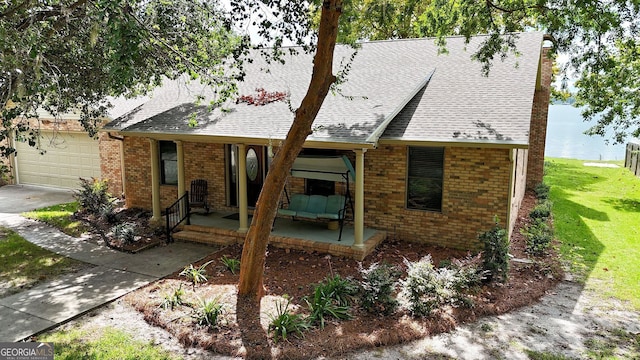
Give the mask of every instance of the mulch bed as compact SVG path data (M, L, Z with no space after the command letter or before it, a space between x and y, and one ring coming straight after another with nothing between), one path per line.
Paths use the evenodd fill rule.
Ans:
M75 217L87 225L93 238L97 240L96 242L104 244L113 249L125 252L136 253L159 245L166 244L166 233L164 227L160 226L155 226L150 223L151 213L145 210L137 208L126 208L122 207L114 210L115 221L110 222L103 218L81 211L74 214ZM126 223L132 224L135 228L135 240L131 242L124 241L114 236L111 229L116 225Z
M285 294L291 298L293 309L304 313L308 311L303 297L311 294L312 286L332 274L360 279L359 263L355 260L321 254L274 248L269 247L264 277L266 292L259 307L236 297L239 276L230 273L219 260L223 256L241 258L241 246L230 246L209 255L198 264L214 260L207 268L208 281L204 284L194 287L177 273L127 296L126 301L143 313L148 322L166 329L173 334L186 346L198 346L222 354L252 358L275 358L302 359L312 357L341 355L364 348L397 344L452 330L459 324L475 321L481 316L501 314L536 302L563 277L556 254L530 262L511 262L508 282L504 284L492 283L483 286L473 297L474 306L470 308L446 307L425 318L414 318L405 309L388 316L370 313L358 308L352 309L353 319L346 321L330 321L324 329L315 328L305 333L304 338L289 337L286 341L275 342L267 333L270 315L275 313L277 304ZM430 253L436 266L442 260L467 257L466 252L421 244L385 240L361 265L366 268L374 262L387 262L404 268L403 260L416 261ZM211 329L196 325L191 317L192 307L180 306L172 310L159 308L164 297L179 287L186 291L185 298L192 303L203 298L217 298L226 305L223 320L217 328ZM518 229L527 223L529 210L535 205L535 198L527 193L512 237L511 256L526 259L524 238Z

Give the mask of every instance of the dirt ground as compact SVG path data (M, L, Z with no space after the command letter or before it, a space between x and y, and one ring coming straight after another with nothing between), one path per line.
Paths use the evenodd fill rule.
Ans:
M599 358L595 356L589 356L587 344L616 339L612 333L622 330L640 337L640 318L637 312L625 308L625 304L610 299L605 301L596 294L583 291L582 285L566 279L541 299L539 303L500 315L479 317L477 321L458 326L454 331L427 337L399 345L383 347L374 347L332 357L326 357L319 354L309 356L310 359L325 359L340 360L345 359L364 360L373 359L388 360L411 359L439 360L450 359L531 359L525 351L532 350L564 356L569 359ZM81 328L90 331L95 328L110 327L121 329L137 339L163 348L187 360L211 359L215 360L238 359L242 357L224 356L196 347L184 347L174 335L161 328L149 325L141 313L132 308L123 298L92 312L64 326ZM618 359L637 359L638 349L628 349L632 344L620 344L615 351Z
M187 359L253 357L344 359L500 359L528 359L527 350L545 351L574 358L584 358L593 339L605 341L610 333L621 329L631 334L639 334L638 314L613 301L602 302L595 294L586 293L579 284L566 280L553 256L543 262L529 263L524 252L524 240L516 229L512 240L510 281L506 284L484 286L474 299L476 306L471 309L449 309L426 319L414 319L403 311L387 317L371 315L357 309L353 320L329 323L324 330L311 330L305 337L275 344L266 334L270 314L283 294L288 294L296 306L304 308L302 296L310 294L310 286L330 274L358 277L358 264L353 260L270 248L265 273L266 295L262 302L261 313L256 313L255 307L243 307L241 311L236 311L235 285L239 277L225 270L218 260L222 255L240 258L240 247L230 247L208 256L214 261L207 269L208 283L194 289L182 278L175 275L151 285L66 325L87 328L109 326L121 329L146 342L151 342ZM218 296L227 305L221 326L213 331L195 327L189 315L190 309L184 308L173 311L158 311L158 305L166 295L181 284L190 299ZM415 260L431 253L435 264L452 257L464 257L467 253L415 244L385 242L363 265L381 261L400 264L404 258ZM533 204L533 197L527 197L520 221L526 221L527 208Z
M511 264L509 280L506 284L492 283L483 286L472 298L474 306L470 308L447 307L426 318L414 318L405 309L388 316L379 316L354 307L352 320L344 321L330 321L325 329L314 329L305 333L304 338L290 338L285 342L276 343L266 333L271 315L275 313L278 302L282 302L285 294L291 298L294 309L304 312L306 305L302 298L311 294L312 285L331 275L360 279L359 263L353 260L314 253L270 248L265 269L265 281L266 295L262 301L260 314L255 305L238 302L235 285L239 277L226 270L219 260L223 256L240 259L241 246L231 246L208 256L195 266L212 261L207 268L208 283L193 287L182 277L175 274L127 296L126 301L142 313L149 323L166 329L187 346L201 347L221 354L254 358L268 357L305 359L316 356L335 356L367 348L394 345L453 330L456 326L473 321L481 316L500 314L535 302L554 286L563 275L554 256L541 259L529 260L524 252L524 238L515 230L511 252L515 259ZM430 253L435 265L456 258L465 258L469 253L432 246L402 242L386 241L361 264L365 268L375 262L386 262L403 268L404 260L415 261ZM190 316L192 307L182 306L172 310L161 310L159 307L165 297L180 287L184 288L186 301L193 303L204 298L219 298L226 308L222 323L214 330L194 325ZM528 218L528 210L535 201L532 196L527 196L521 222Z

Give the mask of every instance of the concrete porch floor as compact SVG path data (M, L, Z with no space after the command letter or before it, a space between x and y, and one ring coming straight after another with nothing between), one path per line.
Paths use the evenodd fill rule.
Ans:
M361 260L371 253L386 237L386 232L370 228L364 228L364 247L354 247L354 230L352 225L348 224L344 225L341 241L338 241L339 230L329 230L326 222L313 222L282 217L277 219L270 237L270 244L277 247L319 252ZM184 225L182 231L175 233L173 237L177 240L205 243L223 244L243 243L245 234L237 232L239 220L224 218L234 213L216 213L205 214L191 214L191 225Z

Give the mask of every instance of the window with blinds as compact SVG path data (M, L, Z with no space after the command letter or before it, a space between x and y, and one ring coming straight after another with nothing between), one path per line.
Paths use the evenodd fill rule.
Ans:
M408 152L407 197L406 205L408 209L412 209L434 211L442 211L443 176L444 154L444 148L440 147L409 147Z

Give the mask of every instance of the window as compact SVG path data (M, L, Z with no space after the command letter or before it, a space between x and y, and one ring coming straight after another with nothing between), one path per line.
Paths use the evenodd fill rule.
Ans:
M176 144L171 141L159 141L160 153L160 162L161 180L161 184L171 185L175 185L178 183L177 166L177 151Z
M443 172L444 152L444 148L428 147L409 147L408 152L407 197L407 208L411 209L435 211L441 211L442 207Z

